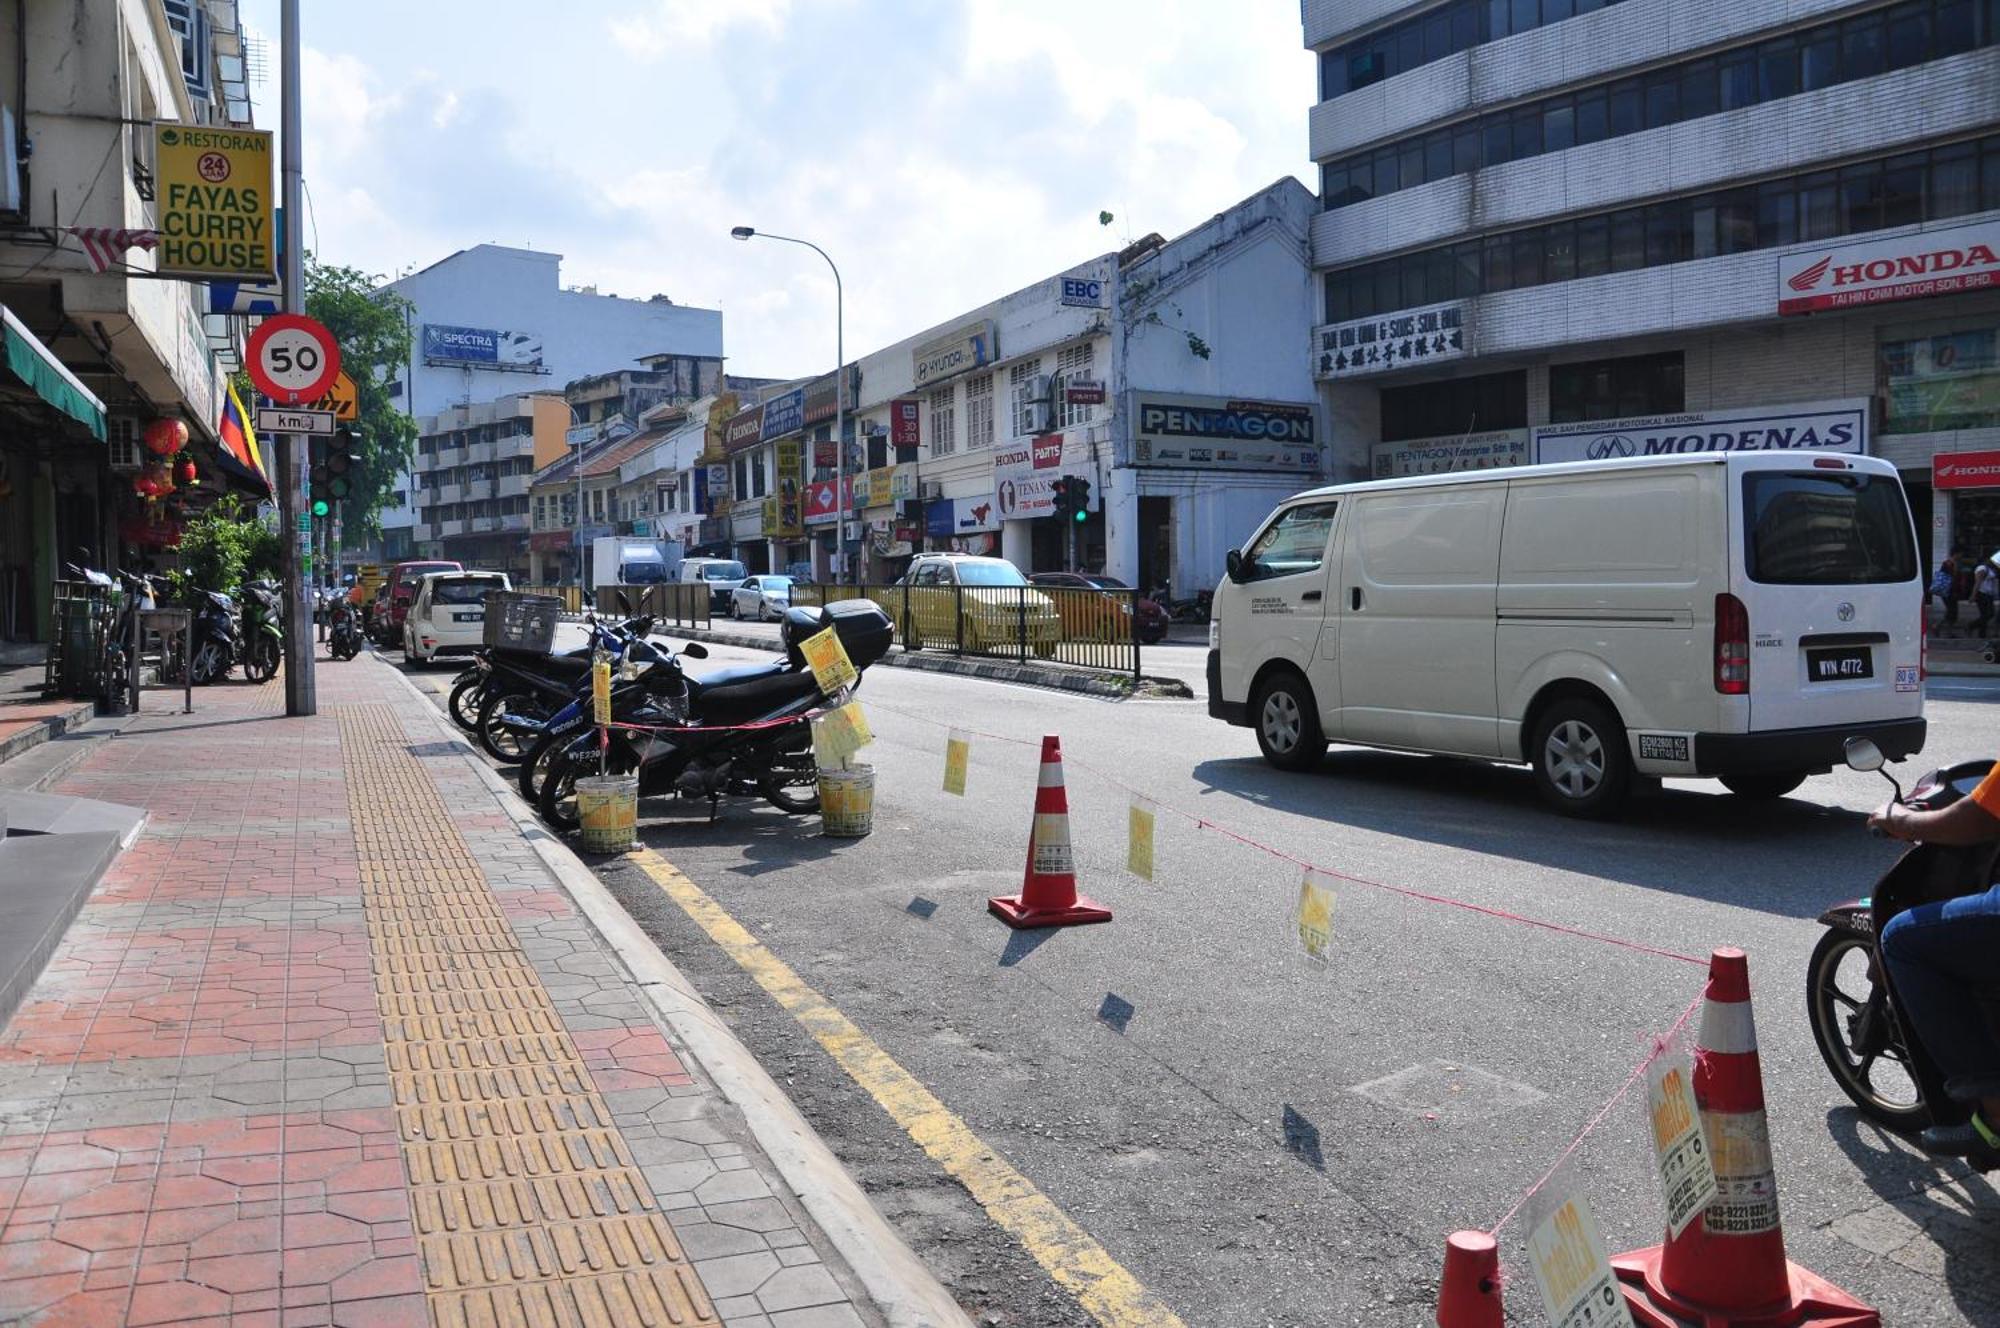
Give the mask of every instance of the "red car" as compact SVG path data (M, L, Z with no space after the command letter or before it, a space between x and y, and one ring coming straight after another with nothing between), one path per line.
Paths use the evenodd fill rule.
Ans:
M389 649L401 643L403 625L421 579L427 573L465 570L460 562L452 561L430 560L398 563L391 569L380 593L380 609L375 616L374 626L377 644Z
M1036 586L1060 589L1126 591L1132 589L1118 578L1094 573L1045 572L1032 574L1028 581ZM1140 641L1146 644L1157 643L1166 636L1170 619L1165 608L1153 600L1141 596L1136 599L1137 630Z

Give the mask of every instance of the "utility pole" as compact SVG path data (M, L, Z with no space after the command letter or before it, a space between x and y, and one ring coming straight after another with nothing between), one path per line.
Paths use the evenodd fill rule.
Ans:
M279 507L284 549L284 594L286 603L285 674L286 711L291 717L316 714L312 617L308 601L313 525L305 492L307 469L304 455L307 439L296 435L275 436L279 475ZM281 190L284 224L283 310L288 313L304 313L299 0L281 0Z

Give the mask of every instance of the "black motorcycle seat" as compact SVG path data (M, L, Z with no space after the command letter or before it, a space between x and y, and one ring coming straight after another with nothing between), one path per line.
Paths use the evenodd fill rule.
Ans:
M492 652L497 663L527 672L557 677L580 677L588 673L591 661L588 655L550 655L532 651L497 649Z
M699 704L694 711L694 723L705 726L726 726L758 719L787 704L820 695L812 674L787 670L764 678L716 687L704 686L699 696Z
M736 666L709 671L699 676L687 676L693 695L706 695L714 689L774 677L789 671L789 665L781 658L768 663Z

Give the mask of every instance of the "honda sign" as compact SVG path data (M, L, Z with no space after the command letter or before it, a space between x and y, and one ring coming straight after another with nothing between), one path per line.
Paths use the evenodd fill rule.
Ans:
M1778 309L1781 314L1795 314L1962 292L2000 286L2000 220L1931 230L1863 244L1831 248L1817 247L1780 255L1778 270Z

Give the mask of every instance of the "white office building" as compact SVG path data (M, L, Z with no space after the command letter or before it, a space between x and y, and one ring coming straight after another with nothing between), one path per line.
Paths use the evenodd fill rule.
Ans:
M391 283L388 287L413 302L411 362L390 393L400 407L418 419L441 419L454 410L538 392L561 393L568 384L589 376L630 369L646 357L718 361L724 351L721 312L676 304L662 294L639 300L600 294L593 288L562 287L558 254L481 243ZM501 533L519 536L524 547L530 523L525 494L493 495L506 508L466 515L462 505L428 502L419 482L429 467L419 466L417 476L406 474L398 488L403 501L383 510L384 558L395 561L429 545L451 558L453 540L479 541Z
M2000 549L2000 155L2000 0L1436 0L1304 0L1304 42L1320 56L1320 101L1310 115L1310 149L1322 176L1312 247L1324 311L1309 348L1343 476L1388 475L1578 457L1775 446L1866 451L1897 462L1931 541Z

